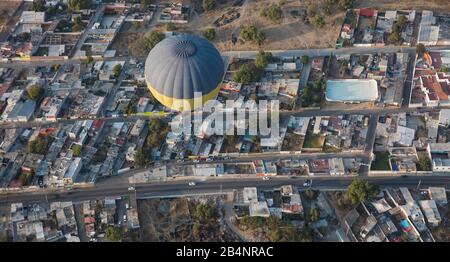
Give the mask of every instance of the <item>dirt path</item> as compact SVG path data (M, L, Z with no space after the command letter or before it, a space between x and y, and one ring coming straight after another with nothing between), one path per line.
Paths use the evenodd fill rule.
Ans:
M244 242L248 242L248 240L241 232L233 223L232 221L233 215L233 197L234 193L231 193L227 194L227 199L225 203L225 220L226 224L230 229L232 231L237 235L238 235L240 239Z

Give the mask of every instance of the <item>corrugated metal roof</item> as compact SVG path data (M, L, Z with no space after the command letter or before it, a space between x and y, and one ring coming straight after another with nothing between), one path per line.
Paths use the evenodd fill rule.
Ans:
M194 98L194 92L200 92L204 95L209 93L217 87L220 83L224 74L224 63L220 54L212 44L203 38L191 35L183 34L175 36L168 37L156 45L149 54L146 61L145 70L145 79L152 87L165 96L180 99L189 99Z

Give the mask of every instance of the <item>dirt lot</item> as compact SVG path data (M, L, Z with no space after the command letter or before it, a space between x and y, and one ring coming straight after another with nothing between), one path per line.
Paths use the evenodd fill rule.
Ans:
M139 218L141 226L141 239L144 241L175 242L224 241L236 241L237 237L232 233L224 228L219 222L222 216L222 211L217 203L222 203L220 197L201 197L197 198L158 199L150 200L142 200L138 202L138 206ZM202 204L206 205L214 210L210 218L201 220L196 217L196 210L197 206Z
M213 11L204 12L201 7L201 0L182 1L192 7L190 21L187 25L176 24L177 31L201 35L206 28L214 28L216 32L216 39L212 42L222 51L235 51L263 49L268 50L302 49L309 48L327 48L334 47L341 26L344 18L344 12L336 8L332 11L332 15L321 14L325 17L325 26L319 28L304 21L302 15L309 3L313 3L317 10L321 10L325 0L308 1L288 0L244 0L239 4L234 4L237 0L220 0ZM356 7L364 7L369 6L381 9L424 9L444 11L450 11L450 5L445 5L445 1L441 0L424 1L420 0L402 1L382 0L356 0ZM248 25L254 25L261 31L265 33L266 39L260 48L254 43L239 39L235 46L231 42L232 34L238 36L241 28ZM122 30L119 36L121 43L114 44L122 55L127 55L126 45L138 38L141 34L153 30L164 31L164 25L156 23L157 27L137 30ZM283 13L280 21L274 22L260 15L261 10L273 4L281 4ZM215 22L227 13L233 13L227 17L232 21L216 27ZM162 0L158 3L174 2L171 0Z
M0 41L4 41L6 40L7 32L8 32L13 29L15 24L18 20L20 16L16 16L12 17L12 16L19 5L20 1L15 2L5 1L1 1L0 8Z
M260 12L263 7L267 7L271 5L281 3L277 0L246 0L241 7L232 7L233 0L226 1L214 10L204 13L194 13L191 21L184 30L200 34L204 29L212 27L216 29L216 38L215 43L218 48L223 51L236 50L253 50L258 49L258 46L252 43L240 41L233 47L230 40L232 33L238 35L241 27L248 25L254 25L266 34L266 39L262 47L263 49L270 50L289 49L319 47L330 47L334 46L344 15L342 11L336 10L332 16L325 16L326 25L322 29L304 23L300 17L294 17L290 11L301 11L306 9L307 1L289 0L281 1L283 12L282 18L280 22L273 22L261 16ZM220 27L215 27L214 22L231 8L235 8L239 12L240 17L229 23ZM319 3L324 2L321 0L313 2L319 7Z

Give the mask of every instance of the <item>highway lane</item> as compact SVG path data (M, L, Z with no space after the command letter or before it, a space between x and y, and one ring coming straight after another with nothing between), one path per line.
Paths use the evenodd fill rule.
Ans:
M262 190L274 188L289 184L296 185L302 190L306 189L303 185L305 178L300 178L291 179L284 177L275 177L268 181L264 181L260 178L238 179L216 178L209 179L205 181L197 181L197 186L189 186L186 181L171 181L154 183L140 184L136 184L136 197L141 198L178 196L204 194L211 194L223 192L227 192L245 187L256 187ZM69 201L78 202L86 200L103 198L108 196L117 197L129 194L134 194L134 191L128 191L128 185L119 185L121 186L99 187L87 188L61 192L41 191L26 194L22 193L0 194L0 205L4 205L16 202L31 203L47 201ZM450 177L436 176L410 176L406 177L370 177L364 178L367 180L378 185L382 188L397 187L416 187L420 183L420 188L425 188L431 186L449 187L450 183ZM319 178L307 177L312 180L312 189L329 190L344 190L355 177L323 177Z
M286 50L264 50L267 52L271 52L273 55L283 57L299 57L303 55L314 56L326 56L339 54L366 53L372 53L383 52L385 53L402 51L410 53L415 52L415 47L397 46L386 46L382 47L353 47L337 49L330 48L320 49L308 49ZM48 61L43 60L35 61L28 61L0 62L0 68L13 68L17 69L40 66L51 66L57 64L79 64L84 60L77 58L73 58L65 60L50 60L48 57ZM258 51L227 51L222 53L223 56L243 58L244 59L254 59ZM130 56L122 56L124 57L100 58L94 58L94 60L101 60L106 61L113 60L130 59ZM450 46L438 46L434 47L428 47L429 50L445 50L450 48ZM139 57L136 59L144 59L147 57Z

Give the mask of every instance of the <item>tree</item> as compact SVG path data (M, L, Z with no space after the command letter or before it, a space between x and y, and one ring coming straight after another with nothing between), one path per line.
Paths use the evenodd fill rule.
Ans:
M314 190L309 189L305 191L306 196L311 200L315 198L316 195Z
M30 140L28 143L27 147L28 153L43 154L47 153L46 152L47 147L48 143L48 139L45 137L39 136L34 140Z
M195 238L199 238L201 230L201 225L196 223L197 224L193 224L192 231L192 233Z
M88 55L86 59L86 62L89 64L93 62L93 57L90 55Z
M165 27L166 29L166 31L172 31L176 30L176 27L174 23L167 23Z
M379 190L378 186L373 184L371 184L367 181L362 180L360 179L356 179L348 186L346 194L348 199L352 205L356 204L360 202L364 202L372 198L378 194Z
M418 44L416 47L416 53L417 53L419 57L423 57L424 53L425 55L426 49L426 48L424 44Z
M152 31L148 36L144 36L140 38L132 44L130 45L129 49L134 56L146 56L151 50L157 44L164 39L165 35L162 33L156 31Z
M41 12L45 11L46 7L45 9L45 0L35 0L33 3L33 11L37 12Z
M338 5L341 10L345 10L353 8L354 4L354 0L339 0Z
M398 32L392 31L388 36L388 40L390 43L397 44L401 43L402 39L400 34Z
M309 56L305 55L304 54L301 58L301 62L304 66L305 65L309 63Z
M315 207L310 209L308 214L308 218L310 222L314 222L318 220L319 220L320 216L320 212L317 207L316 209Z
M325 5L323 8L324 13L327 15L331 15L332 11L332 6L328 5Z
M83 9L85 9L89 7L91 1L89 0L68 0L67 5L69 11L79 11Z
M146 145L149 147L154 147L159 146L166 136L170 129L167 123L162 121L158 119L152 119L149 124L149 134L147 137L146 141Z
M248 84L248 83L257 81L259 77L259 73L255 65L246 63L248 64L245 64L241 65L239 69L233 73L233 81L238 82L244 84Z
M28 32L23 32L17 35L15 40L18 42L29 42L31 39L31 34Z
M80 16L79 16L75 18L72 26L72 32L78 32L83 30L84 26L84 25Z
M244 39L245 41L249 41L254 40L258 32L258 29L254 26L245 26L240 32L240 37Z
M420 155L418 160L417 167L419 171L430 171L431 169L431 163L429 158L425 155Z
M140 3L141 6L141 10L144 10L148 8L152 4L153 0L141 0Z
M28 86L26 90L28 98L32 100L38 100L41 95L42 91L43 91L41 87L39 85L35 84Z
M310 18L314 17L316 13L316 9L314 5L312 4L308 4L307 9L307 16Z
M245 26L240 32L240 37L246 41L253 41L259 45L261 45L265 39L265 34L262 32L258 31L258 29L254 26Z
M202 6L204 10L205 11L209 11L213 9L215 5L215 1L213 0L203 0L203 2Z
M105 240L109 241L110 242L120 242L122 238L122 228L120 227L111 226L107 228L105 234Z
M81 155L82 147L80 144L74 144L72 147L72 152L74 157L79 157Z
M203 36L210 41L213 41L215 39L216 33L214 28L209 28L204 31L203 32Z
M196 219L202 221L211 219L214 213L214 212L213 208L209 205L200 203L200 204L197 205L195 209L194 216Z
M120 64L116 64L113 68L112 70L115 77L117 78L120 74L122 70L122 65Z
M149 154L142 148L138 148L136 151L134 158L134 163L139 167L144 167L148 164L149 160L148 156Z
M23 186L27 185L29 181L30 175L26 173L21 173L19 176L19 180L22 186Z
M319 14L315 16L314 19L314 25L320 28L321 28L325 25L325 21L323 16L320 14Z
M256 56L255 65L256 67L261 69L265 68L272 58L272 54L269 52L265 52L261 50L261 51L258 52Z
M401 44L403 40L401 36L401 34L405 29L407 22L407 18L403 15L401 15L395 22L393 25L392 30L388 37L388 41L394 44Z
M262 32L258 31L257 35L256 35L255 39L254 39L258 46L261 46L263 43L265 39L265 34Z
M282 13L281 7L279 5L275 5L275 4L267 8L263 8L261 12L261 16L265 17L273 21L277 21L281 19Z

